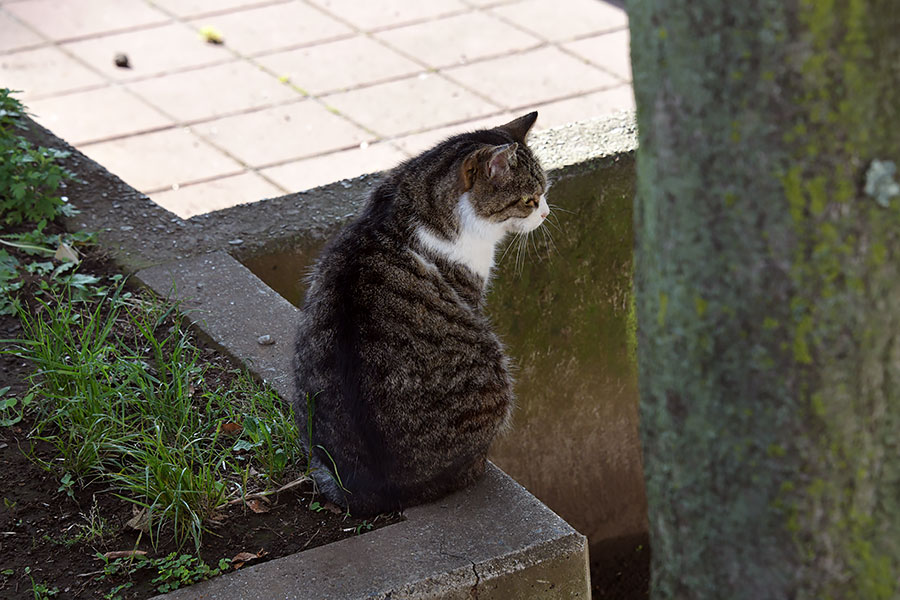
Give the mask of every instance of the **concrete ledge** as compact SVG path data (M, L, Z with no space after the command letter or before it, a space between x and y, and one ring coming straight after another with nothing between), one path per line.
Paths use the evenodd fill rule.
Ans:
M427 506L409 509L406 521L362 535L252 567L155 598L154 600L238 600L318 599L322 600L447 599L505 600L535 598L587 600L590 596L587 576L587 540L500 470L490 464L484 477L477 485Z
M135 279L162 297L180 303L180 310L202 334L218 348L247 367L258 378L273 386L283 398L288 400L292 397L291 360L293 349L294 330L300 311L266 285L238 261L220 250L187 259L144 269L134 275Z

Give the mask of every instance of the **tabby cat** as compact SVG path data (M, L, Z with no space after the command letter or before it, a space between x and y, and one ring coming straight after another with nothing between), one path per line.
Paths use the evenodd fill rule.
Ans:
M360 215L340 232L323 251L310 278L299 327L294 364L298 394L295 409L304 433L311 413L311 468L319 490L330 501L361 515L392 511L431 500L475 482L484 472L487 451L495 435L509 423L514 398L508 360L482 309L498 243L509 233L527 233L540 226L549 213L544 172L524 141L537 116L535 111L496 128L457 135L392 170L373 193Z

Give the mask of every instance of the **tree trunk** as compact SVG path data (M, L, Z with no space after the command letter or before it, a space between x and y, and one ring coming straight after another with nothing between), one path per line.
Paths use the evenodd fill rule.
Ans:
M651 535L653 598L804 599L897 598L900 563L900 194L887 161L900 162L900 13L888 0L768 0L746 3L717 0L634 0L629 5L634 80L640 136L636 209L636 280L642 433Z

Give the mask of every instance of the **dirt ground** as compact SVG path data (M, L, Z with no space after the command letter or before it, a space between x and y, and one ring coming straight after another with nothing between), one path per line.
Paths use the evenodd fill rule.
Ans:
M0 599L36 598L35 584L57 593L40 596L54 599L103 598L117 586L131 582L131 586L108 597L122 600L147 598L158 593L151 579L158 575L146 568L131 575L103 576L103 563L96 554L114 551L144 550L150 558L164 557L178 549L172 539L162 539L155 550L147 536L125 526L134 515L133 505L97 483L74 491L71 498L60 485L60 474L43 470L30 456L52 461L53 453L48 444L29 439L31 424L25 420L13 426L0 428ZM333 511L309 509L315 493L306 483L270 498L266 512L255 512L241 503L224 508L203 541L199 556L212 567L243 552L262 555L253 564L280 557L368 531L403 519L397 514L366 521ZM7 354L0 356L0 387L10 385L9 395L22 397L28 390L27 378L33 369L21 359ZM0 315L0 340L19 338L23 332L16 317ZM101 257L92 257L81 271L96 274L115 273L114 268ZM204 363L228 366L225 357L196 339ZM85 528L102 522L106 536L87 542L82 540ZM210 369L212 387L228 384L228 369ZM180 552L193 553L192 545L183 547Z

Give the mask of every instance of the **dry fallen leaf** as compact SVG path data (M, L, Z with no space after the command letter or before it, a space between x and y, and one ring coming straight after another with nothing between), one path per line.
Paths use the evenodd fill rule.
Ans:
M232 565L235 569L239 569L245 564L261 558L268 554L264 549L260 549L260 551L256 553L242 552L238 554L231 559Z
M78 263L80 260L78 253L73 247L65 243L60 243L55 254L55 259L62 262L73 262Z
M216 28L207 25L200 28L199 32L201 37L205 42L218 45L224 43L224 39L221 33Z
M112 551L104 553L103 556L105 558L111 560L122 558L126 558L134 556L144 556L148 553L146 551L136 550L124 550L122 551Z
M330 501L326 501L322 506L327 510L333 513L338 515L343 514L344 511L338 506Z
M256 554L247 552L241 552L236 555L232 558L232 562L248 562L257 559L258 557Z
M270 509L262 502L258 498L254 498L247 501L246 504L253 512L258 513L264 513L269 512Z
M148 512L145 508L138 508L137 506L133 506L133 518L126 522L126 527L145 532L150 532Z
M220 429L223 433L230 434L236 434L241 432L243 428L241 424L232 422L231 422L221 424Z

